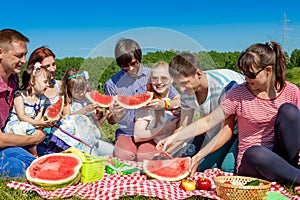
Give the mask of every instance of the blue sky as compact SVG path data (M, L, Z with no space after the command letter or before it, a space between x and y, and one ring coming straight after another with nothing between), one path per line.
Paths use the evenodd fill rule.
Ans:
M242 51L250 45L257 42L278 41L290 53L295 49L300 49L300 17L299 12L300 0L255 0L251 1L231 0L190 1L164 0L139 1L135 0L128 1L94 0L77 1L61 0L54 0L50 1L1 1L0 28L12 28L18 30L31 39L28 48L30 53L36 48L43 45L50 47L56 54L58 58L77 56L83 57L106 56L113 56L114 45L119 38L126 37L136 39L144 49L168 49L198 51L203 50L209 51L213 50L221 52L230 51ZM284 11L288 20L288 43L284 42L283 19Z

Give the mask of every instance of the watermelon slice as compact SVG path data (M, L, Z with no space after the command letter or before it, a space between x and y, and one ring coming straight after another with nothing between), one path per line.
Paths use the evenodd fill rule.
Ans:
M189 170L191 163L191 158L189 157L183 157L181 158L177 158L166 160L144 160L143 163L143 169L146 175L149 177L160 180L173 181L179 181L185 178L190 174Z
M87 92L85 96L88 101L94 104L98 104L101 107L109 107L114 101L114 96L105 95L98 92L99 91L93 90L95 91Z
M127 109L135 109L143 107L149 103L152 99L153 95L153 93L148 91L147 92L143 94L139 94L131 96L124 96L120 94L117 95L116 98L117 103L121 106Z
M59 120L61 116L60 115L63 109L64 105L64 97L62 96L60 96L59 100L54 104L50 106L48 106L45 112L45 116L44 117L45 120L49 120L47 119L54 121Z
M63 187L77 184L80 180L80 170L82 165L82 161L75 155L63 153L56 153L52 154L46 155L40 157L33 161L26 171L26 176L27 180L31 183L47 190L54 190Z

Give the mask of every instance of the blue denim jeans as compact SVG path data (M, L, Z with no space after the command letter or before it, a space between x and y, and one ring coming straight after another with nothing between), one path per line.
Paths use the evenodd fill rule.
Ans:
M25 171L36 157L33 156L28 152L24 149L20 147L10 147L8 148L0 149L0 178L13 177L24 177Z

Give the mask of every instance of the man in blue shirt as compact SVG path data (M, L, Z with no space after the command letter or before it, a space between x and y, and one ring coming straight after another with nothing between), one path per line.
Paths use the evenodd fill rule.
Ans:
M105 84L105 91L106 95L110 95L114 96L120 94L125 96L129 96L133 95L146 93L147 89L147 84L149 81L150 73L151 69L143 66L141 63L142 59L142 50L137 42L131 39L122 39L117 42L115 49L115 55L116 61L118 65L122 70L113 75ZM135 109L124 109L119 105L114 103L112 113L108 118L108 123L113 124L118 123L119 127L116 132L116 140L114 152L114 156L126 160L136 160L136 155L140 144L148 142L150 146L156 145L150 141L142 142L135 142L134 139L133 134L135 118ZM169 96L176 95L178 94L175 88L172 86Z

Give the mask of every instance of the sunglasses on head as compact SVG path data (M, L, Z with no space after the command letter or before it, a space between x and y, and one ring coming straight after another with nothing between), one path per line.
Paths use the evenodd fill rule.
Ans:
M139 62L140 61L136 60L132 62L124 65L119 66L123 69L126 68L128 68L131 66L134 67L138 66Z
M258 71L254 73L255 72L249 72L241 71L241 73L245 76L246 76L250 79L256 79L257 75L266 68L264 67Z

